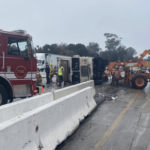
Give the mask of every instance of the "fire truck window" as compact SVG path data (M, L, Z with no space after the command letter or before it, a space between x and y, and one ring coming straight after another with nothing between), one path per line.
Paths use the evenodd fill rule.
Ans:
M12 44L8 44L8 55L15 55L19 56L19 50L17 44L18 43L10 43Z
M8 37L8 55L19 56L26 56L27 54L27 52L28 48L26 39L15 38L13 37Z
M20 51L20 56L26 56L27 55L28 45L27 47L27 42L25 41L21 42L18 42L18 44Z

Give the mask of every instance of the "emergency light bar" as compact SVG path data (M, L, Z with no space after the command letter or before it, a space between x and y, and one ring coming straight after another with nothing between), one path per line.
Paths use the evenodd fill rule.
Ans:
M12 31L13 32L24 34L27 34L27 31L25 30L19 30L21 29Z

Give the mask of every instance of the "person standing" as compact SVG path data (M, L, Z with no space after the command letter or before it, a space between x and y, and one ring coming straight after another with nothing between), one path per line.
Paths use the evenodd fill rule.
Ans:
M116 84L118 84L120 76L119 72L119 68L116 68L115 72L114 73L114 79L115 77Z
M59 86L61 86L61 82L65 81L63 79L64 70L62 65L60 65L59 68L58 72L59 78Z
M63 86L66 86L66 83L64 79L65 71L63 66L61 66L62 72L63 82Z
M114 75L115 69L113 68L111 72L112 78L111 85L114 85L115 81Z
M56 66L54 66L53 70L53 74L56 75Z
M42 83L42 78L39 70L38 68L36 76L37 80L37 85L41 85Z
M137 70L136 68L136 73L140 73L140 68L138 68Z
M46 63L46 68L45 69L47 81L46 84L49 84L50 82L49 76L50 72L50 69L48 63Z
M52 64L51 62L49 66L50 68L50 82L52 82L52 79L54 75L53 76L53 71Z

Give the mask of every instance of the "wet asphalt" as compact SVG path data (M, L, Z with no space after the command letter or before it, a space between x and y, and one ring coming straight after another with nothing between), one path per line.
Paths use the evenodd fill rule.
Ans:
M150 148L150 135L149 137L150 129L150 88L150 84L143 90L137 90L132 88L131 85L121 83L119 86L110 86L110 84L104 84L100 86L96 86L97 95L96 96L98 106L96 110L88 117L81 123L80 127L76 130L72 136L71 136L64 142L57 147L56 150L149 150Z
M150 150L150 134L149 136L150 130L150 84L143 90L139 90L133 89L131 85L122 83L119 85L111 86L110 81L102 85L95 86L96 91L96 95L94 98L97 104L97 107L90 116L86 117L84 121L82 122L77 130L61 144L57 146L56 150ZM61 88L55 83L45 84L45 92L52 92L57 89ZM43 83L47 81L43 78ZM68 86L72 85L69 82L67 85Z

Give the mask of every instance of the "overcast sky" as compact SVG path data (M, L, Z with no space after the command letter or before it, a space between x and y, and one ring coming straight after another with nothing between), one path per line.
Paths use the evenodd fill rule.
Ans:
M88 45L89 42L97 42L104 51L105 49L105 40L104 33L112 33L116 34L120 37L122 37L122 44L128 47L132 47L137 50L138 54L142 53L146 49L150 49L150 0L0 0L0 28L7 31L11 31L17 29L22 29L27 30L28 33L32 35L35 45L43 46L44 44L61 43L61 42L69 44L70 43L75 43L73 44L82 43Z

